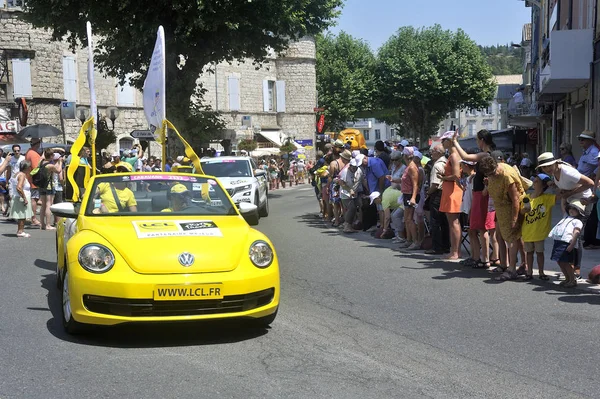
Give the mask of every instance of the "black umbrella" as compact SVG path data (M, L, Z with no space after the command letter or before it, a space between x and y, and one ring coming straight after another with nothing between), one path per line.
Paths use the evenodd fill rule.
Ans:
M34 138L53 137L61 135L62 133L60 130L48 124L37 124L39 125L34 125L26 127L19 132L18 135L23 138Z

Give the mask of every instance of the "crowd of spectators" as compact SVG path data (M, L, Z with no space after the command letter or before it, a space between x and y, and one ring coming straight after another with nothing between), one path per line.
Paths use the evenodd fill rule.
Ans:
M320 214L324 221L348 234L363 230L380 239L392 239L404 251L421 251L474 268L483 268L499 273L496 280L532 279L534 259L537 263L539 279L548 280L544 270L544 242L547 237L554 239L551 260L558 262L565 277L561 284L573 288L579 279L583 250L599 248L598 212L596 203L600 194L600 159L594 133L586 130L577 137L584 153L577 163L574 157L571 146L567 144L560 145L560 157L547 152L532 160L527 153L509 154L496 150L492 133L482 129L476 135L477 149L464 151L455 132L447 132L424 154L405 140L395 144L378 141L372 150L350 151L347 144L337 140L318 152L314 166L308 168L319 204ZM556 226L552 227L552 210L557 203L564 217ZM467 251L461 252L461 244L468 242Z

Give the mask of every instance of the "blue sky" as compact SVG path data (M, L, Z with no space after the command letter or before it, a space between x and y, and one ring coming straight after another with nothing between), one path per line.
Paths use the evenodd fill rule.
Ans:
M345 5L339 18L337 26L330 30L333 34L343 30L355 37L363 39L369 43L373 50L377 50L400 26L412 26L419 27L430 26L438 23L445 29L455 30L461 27L477 44L484 45L506 44L512 41L517 43L521 40L523 24L530 22L530 16L531 8L526 8L523 1L517 0L345 0Z

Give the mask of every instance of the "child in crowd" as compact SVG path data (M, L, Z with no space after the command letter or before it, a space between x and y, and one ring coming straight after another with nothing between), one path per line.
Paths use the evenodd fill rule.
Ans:
M556 224L548 236L553 238L554 242L551 259L558 262L558 264L567 279L559 284L566 288L577 287L577 282L574 269L574 263L577 258L577 243L583 227L582 218L584 217L585 207L579 200L573 200L566 204L567 215Z
M533 277L533 264L534 252L536 252L539 275L540 280L549 280L549 277L544 274L544 241L551 229L552 209L556 202L556 195L547 193L548 184L551 180L550 176L540 173L533 179L533 186L534 190L532 194L528 194L524 197L521 212L524 216L524 220L522 228L522 234L527 260L526 272L525 279L530 281Z
M469 226L469 217L471 209L473 194L473 179L475 175L475 164L474 162L462 160L461 163L462 174L463 178L460 181L460 185L463 190L463 199L461 205L461 226ZM486 265L481 261L480 252L480 247L477 232L476 230L469 229L469 238L471 250L471 256L460 263L465 266L470 266L476 268L483 267Z

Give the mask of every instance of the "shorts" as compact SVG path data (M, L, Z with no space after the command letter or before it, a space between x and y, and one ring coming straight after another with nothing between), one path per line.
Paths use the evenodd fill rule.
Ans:
M402 201L403 204L406 208L410 207L409 202L412 196L411 194L403 194ZM420 201L420 194L417 194L415 202L417 202L416 203L414 207L415 209L416 207Z
M53 203L56 204L64 202L63 195L63 191L55 191L55 194Z
M53 189L47 190L49 189L38 189L39 194L38 198L43 195L55 195L56 191Z
M544 242L546 241L542 240L541 241L533 242L524 242L524 251L529 253L533 252L540 253L544 253L545 249Z
M571 243L555 240L554 241L553 247L552 251L551 260L558 262L565 263L569 263L573 264L577 258L577 248L575 248L570 252L565 251L570 244Z
M30 191L31 195L30 196L31 199L36 199L37 201L40 197L40 192L38 188L31 188Z

